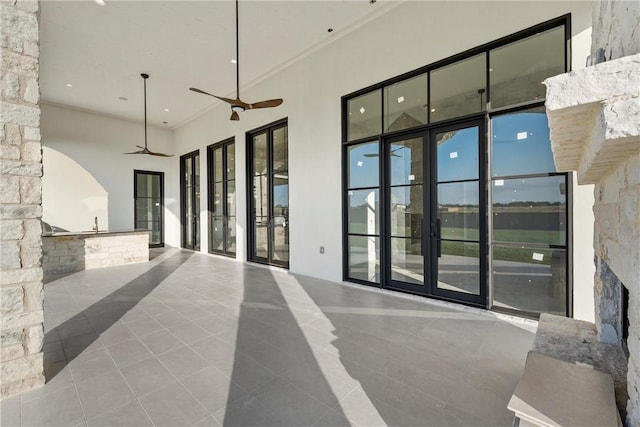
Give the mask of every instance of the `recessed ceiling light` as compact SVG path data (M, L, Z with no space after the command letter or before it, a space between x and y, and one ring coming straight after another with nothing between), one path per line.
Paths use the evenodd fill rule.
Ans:
M361 114L364 114L366 110L365 109L364 107L361 107L360 110L359 110Z
M104 6L106 4L104 0L94 0L95 3L99 5Z
M235 59L231 59L231 63L233 64L237 64L237 60Z
M168 124L168 122L166 121L161 122L164 124Z
M432 108L431 111L431 112L435 112L436 110L436 108Z
M70 88L74 86L73 85L69 83L68 83L66 84L65 85L65 86Z
M119 96L118 99L122 101L128 101L128 98L123 96Z
M332 28L328 28L327 31L329 33L333 32L335 30Z
M397 102L400 103L404 102L405 99L404 96L401 96L397 98Z
M169 112L169 109L167 108L164 109L165 112Z
M492 72L493 70L493 68L490 68L489 71Z

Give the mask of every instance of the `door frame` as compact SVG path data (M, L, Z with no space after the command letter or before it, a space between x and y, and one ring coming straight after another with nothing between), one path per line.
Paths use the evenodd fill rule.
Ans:
M228 164L228 158L227 154L229 145L235 144L235 137L232 137L207 146L207 161L208 205L208 249L209 253L235 258L237 252L228 250L228 224L229 220L228 203L228 190L227 186L228 182L227 176ZM222 199L223 219L223 250L217 250L213 249L213 211L215 200L212 196L215 188L215 168L213 156L215 150L222 149L223 189ZM236 219L236 211L232 217ZM237 195L237 185L236 190Z
M138 197L137 184L137 175L154 175L159 176L160 182L160 216L159 221L160 243L152 244L150 239L149 247L164 247L165 243L164 242L164 172L151 171L134 169L134 178L133 176L134 184L134 229L138 221L137 215L136 202Z
M437 134L449 131L465 129L474 127L478 127L478 172L479 236L478 240L479 250L478 260L479 264L479 294L470 294L438 288L438 271L437 264L439 231L436 226L437 212L437 199L429 207L429 244L429 263L436 266L430 270L430 295L438 298L480 306L484 308L488 306L488 294L489 282L487 278L488 254L488 220L487 215L488 193L488 173L487 169L488 161L487 139L486 130L486 119L471 119L447 125L435 126L429 129L429 150L431 158L429 174L429 197L437 198L437 152L436 139Z
M288 269L290 264L290 251L288 261L284 262L273 259L273 244L275 240L274 236L275 224L274 226L273 199L273 134L275 130L288 126L288 117L246 132L246 160L247 182L247 224L248 228L247 237L247 261L280 267ZM267 258L257 257L255 244L256 240L255 231L255 200L253 194L254 155L253 151L253 137L264 132L267 134L267 194L268 212L267 216L268 220L267 229ZM288 233L290 233L290 228L287 223Z
M381 223L380 235L383 240L381 244L382 279L379 287L486 308L488 304L487 256L488 252L487 215L488 188L487 183L487 149L486 120L484 116L473 118L464 118L439 125L431 125L421 128L408 130L381 137L381 171L381 197L380 204L385 207L383 211L384 219ZM437 200L432 200L437 194L437 148L435 138L439 133L471 127L478 127L478 138L479 232L479 294L475 295L441 289L437 287L438 272L437 263L437 241L439 237L435 221L437 217ZM390 176L391 172L389 148L393 142L422 137L425 148L423 152L423 209L422 232L422 250L424 262L424 286L391 280L391 219L389 202L391 193Z
M200 250L199 215L201 213L197 212L194 215L193 221L191 221L191 230L193 233L193 240L194 244L191 246L186 246L187 227L185 203L186 202L185 187L186 182L185 177L185 164L188 158L194 162L194 166L192 169L192 177L195 178L195 157L197 156L199 162L199 149L180 156L180 207L181 215L180 219L181 225L181 247L187 249L198 251ZM196 183L194 178L191 193L192 201L195 205L196 193Z

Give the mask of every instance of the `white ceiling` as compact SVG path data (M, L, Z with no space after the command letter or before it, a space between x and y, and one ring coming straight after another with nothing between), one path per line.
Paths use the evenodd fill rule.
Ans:
M106 6L97 5L93 0L59 1L41 1L41 89L43 102L63 105L133 120L143 120L143 83L139 73L147 73L148 119L150 123L173 128L191 119L217 102L212 98L193 93L187 89L193 86L218 95L235 97L235 65L230 62L235 56L234 2L230 0L188 1L122 1L106 0ZM388 0L370 4L368 0L297 0L281 1L259 0L240 0L240 74L241 90L303 54L325 44L390 9L394 0ZM278 98L277 88L259 95L261 99ZM245 99L250 103L259 100Z

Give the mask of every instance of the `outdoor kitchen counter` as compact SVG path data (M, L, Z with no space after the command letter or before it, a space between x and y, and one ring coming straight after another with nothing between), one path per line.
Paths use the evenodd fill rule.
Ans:
M43 258L42 263L44 276L48 276L69 273L89 269L149 261L149 230L130 230L129 231L71 232L63 232L42 235L43 247Z

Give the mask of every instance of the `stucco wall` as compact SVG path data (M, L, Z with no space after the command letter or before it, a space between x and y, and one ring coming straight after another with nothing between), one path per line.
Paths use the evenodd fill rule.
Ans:
M134 229L133 169L165 172L165 243L179 247L179 200L178 157L167 158L143 155L124 155L123 153L139 150L135 147L144 143L144 128L142 124L46 104L42 105L42 133L44 173L43 182L43 221L70 231L87 231L92 229L97 215L100 230L118 231ZM173 134L171 130L149 126L148 141L152 151L160 151L170 154L174 152Z
M237 217L238 259L246 260L246 184L245 171L246 151L245 132L287 116L289 124L291 271L336 281L342 280L341 165L341 97L356 90L570 12L573 16L572 60L575 68L582 68L589 53L591 12L589 2L406 2L387 13L272 75L259 84L241 91L247 101L283 97L284 104L278 108L242 113L240 122L230 122L228 107L220 105L176 130L177 154L183 154L201 148L201 170L206 171L205 146L232 136L236 139ZM575 256L592 260L592 192L577 190L576 195L587 208L574 211L574 223L578 225L574 239ZM575 270L576 317L593 320L593 263L578 266ZM206 180L202 180L201 224L206 228ZM207 247L205 228L201 248L205 252ZM319 246L325 246L325 254L319 254ZM202 88L214 92L216 88Z

